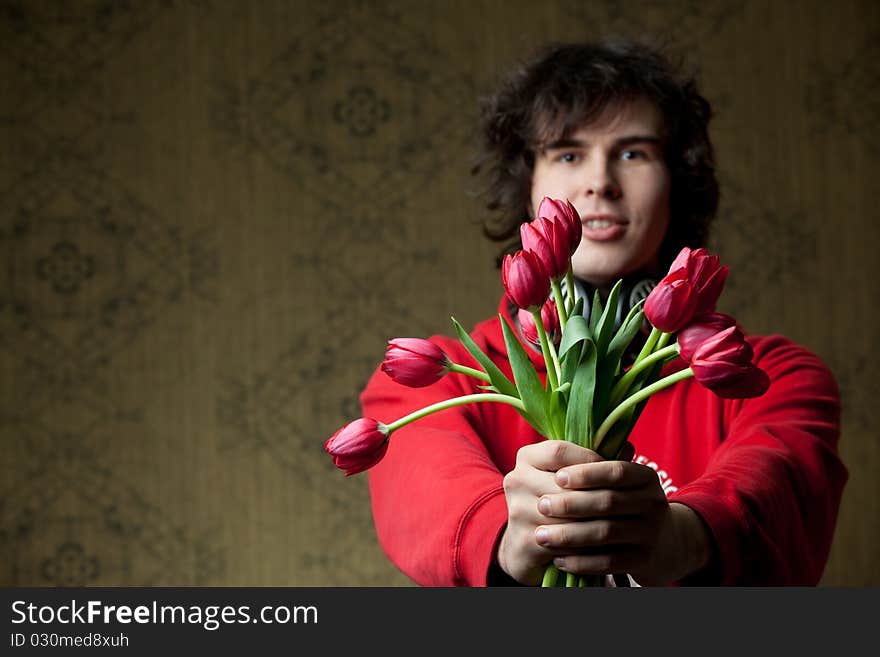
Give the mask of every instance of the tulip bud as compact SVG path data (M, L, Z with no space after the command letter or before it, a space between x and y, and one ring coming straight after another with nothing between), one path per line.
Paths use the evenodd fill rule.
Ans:
M564 226L568 244L569 256L573 254L581 242L583 228L580 215L570 201L564 202L544 196L538 208L537 217L545 217L554 222L558 221Z
M446 374L450 362L446 354L436 345L428 340L417 338L397 338L388 341L388 345L381 369L396 382L411 387L423 387L434 383Z
M685 246L680 251L670 266L668 273L670 274L679 269L687 269L688 264L692 251L689 247Z
M716 388L713 392L719 397L729 399L744 399L758 397L764 394L768 389L770 385L769 377L765 371L752 364L740 377L732 378L725 386Z
M718 300L728 277L729 270L727 266L721 266L719 256L711 254L704 248L693 250L684 246L670 267L670 273L683 268L687 271L687 276L697 298L695 311L696 315L714 311Z
M692 283L697 293L697 304L696 313L713 312L727 279L730 268L721 266L719 256L709 253L703 248L695 250L691 255L693 263Z
M690 362L694 352L703 341L726 329L736 325L736 320L731 316L721 313L705 313L696 317L686 326L677 333L677 340L681 358L686 362Z
M549 340L558 345L561 338L560 324L555 302L551 299L548 299L541 308L541 318L547 336ZM520 309L518 312L518 318L523 336L528 342L536 345L540 345L540 340L534 317L531 312Z
M343 427L324 443L324 449L332 456L336 467L345 471L345 475L349 476L365 471L379 462L386 453L388 445L388 433L386 425L369 418L361 418L348 424Z
M538 256L532 251L522 250L505 256L502 262L502 282L508 297L513 304L519 308L530 310L536 310L544 304L550 292L550 279Z
M520 226L520 232L523 249L533 251L538 257L551 279L558 280L567 273L570 260L567 227L561 220L553 221L544 217L540 217L529 223L525 223Z
M726 398L744 398L758 396L764 393L769 385L769 378L765 372L752 363L753 351L742 332L734 325L702 341L692 355L690 366L696 379L701 385Z
M645 316L652 326L665 333L675 332L690 322L693 316L697 301L697 297L687 277L687 272L684 268L680 268L667 275L655 286L646 299L644 307Z

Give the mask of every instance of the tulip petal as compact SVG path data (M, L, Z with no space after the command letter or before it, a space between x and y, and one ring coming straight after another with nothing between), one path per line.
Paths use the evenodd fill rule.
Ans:
M369 418L361 418L344 426L324 443L324 449L333 457L335 466L345 471L346 477L365 471L380 461L385 455L388 445L388 435L387 428L376 420Z

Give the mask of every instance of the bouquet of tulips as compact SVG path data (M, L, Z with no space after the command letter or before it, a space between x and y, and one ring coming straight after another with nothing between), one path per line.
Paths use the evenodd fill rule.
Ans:
M435 343L419 338L390 339L381 369L395 381L409 387L426 387L452 371L478 380L482 391L445 400L386 423L365 417L343 426L323 445L338 467L350 475L366 470L382 460L393 432L430 414L465 404L486 402L510 404L540 435L553 440L567 440L595 451L608 460L618 456L650 395L690 377L723 398L744 398L762 395L770 384L767 375L752 362L753 352L733 317L714 311L729 270L721 265L718 256L701 249L684 248L672 263L669 272L617 327L615 319L621 280L611 289L604 303L597 290L592 300L576 297L570 258L581 241L582 224L572 203L545 198L534 221L521 225L522 250L504 257L502 264L503 285L510 302L518 308L517 318L523 341L503 315L499 315L513 381L478 346L456 320L452 320L461 343L479 365L479 369L453 362ZM552 563L546 570L543 586L584 586L597 584L601 579L566 574L564 579ZM530 343L542 351L547 377L543 382L525 350ZM624 366L625 355L642 328L648 337L630 366ZM687 366L661 378L663 366L679 356Z

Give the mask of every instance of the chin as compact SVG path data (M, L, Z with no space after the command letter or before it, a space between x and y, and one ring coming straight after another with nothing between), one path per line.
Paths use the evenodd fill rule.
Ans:
M572 266L575 277L595 287L604 288L610 288L619 280L635 272L653 272L656 267L656 262L645 262L640 259L613 258L599 258L594 250L591 254L584 254L584 258L573 257Z
M591 270L586 271L575 269L574 276L580 280L583 281L596 288L611 288L623 275L610 274L606 272Z
M622 273L626 268L615 262L605 262L597 263L595 256L592 258L588 258L588 263L583 263L573 262L572 265L575 277L595 287L610 287L625 275Z

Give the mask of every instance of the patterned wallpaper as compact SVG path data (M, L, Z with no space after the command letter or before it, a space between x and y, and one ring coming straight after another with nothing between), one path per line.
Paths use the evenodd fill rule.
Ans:
M358 415L357 393L381 357L387 337L451 332L450 314L469 326L494 312L500 288L491 245L478 234L482 214L468 176L477 98L509 63L540 42L613 35L659 35L697 67L719 115L713 127L725 196L713 243L734 271L722 303L754 332L783 332L821 354L837 373L846 404L841 452L852 471L824 584L880 585L880 494L877 426L876 279L870 273L880 234L871 181L880 157L878 10L873 2L764 2L739 0L517 1L271 0L0 0L0 377L0 583L7 585L127 585L206 586L410 585L384 557L372 528L365 478L342 479L320 447L340 424Z

